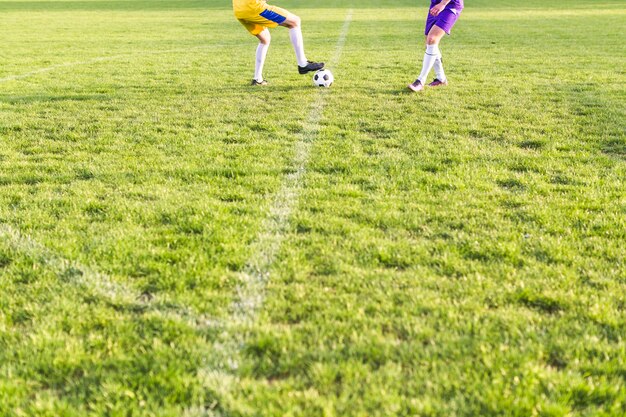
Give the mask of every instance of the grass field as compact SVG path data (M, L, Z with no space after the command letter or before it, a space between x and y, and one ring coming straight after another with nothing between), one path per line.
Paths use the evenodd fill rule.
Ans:
M256 43L233 17L229 1L0 0L0 416L626 416L626 34L626 6L622 0L468 1L457 27L441 46L451 86L414 95L404 91L420 70L426 1L277 1L301 16L308 57L331 62L337 83L328 91L313 88L309 76L298 76L286 29L274 29L266 70L269 88L250 88Z

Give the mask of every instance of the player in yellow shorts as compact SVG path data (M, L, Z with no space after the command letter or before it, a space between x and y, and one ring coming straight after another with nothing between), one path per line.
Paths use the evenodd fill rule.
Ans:
M267 85L267 81L262 77L263 67L271 39L269 28L274 28L281 25L289 29L290 38L295 52L298 65L298 73L303 74L324 68L324 63L312 62L307 60L305 53L300 18L286 10L279 7L268 5L265 0L233 0L233 7L235 16L248 31L259 39L259 44L257 48L255 72L251 85Z

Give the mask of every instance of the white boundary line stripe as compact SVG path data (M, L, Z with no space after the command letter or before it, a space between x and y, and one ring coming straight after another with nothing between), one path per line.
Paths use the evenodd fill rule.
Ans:
M265 293L272 265L275 261L288 228L291 214L298 201L312 146L320 130L320 122L325 104L325 97L329 90L324 89L320 91L312 105L309 117L295 146L295 154L292 164L295 170L286 176L280 189L277 194L266 218L261 227L262 231L251 248L252 254L240 276L241 280L236 290L236 298L231 307L231 314L224 330L214 345L215 362L200 370L199 375L205 387L226 397L230 394L232 385L238 380L234 373L239 365L241 350L245 342L246 332L255 322L265 299ZM348 34L353 12L351 8L347 14L336 45L335 52L329 64L330 69L337 66ZM214 415L212 410L188 409L184 416Z
M237 288L237 298L232 307L232 316L230 321L234 324L248 325L254 322L259 309L263 305L265 288L269 275L269 271L276 258L288 226L291 213L299 197L302 181L309 159L311 146L318 134L320 129L319 124L325 104L325 96L328 90L321 90L312 105L309 117L295 146L295 153L293 163L295 170L287 175L270 209L269 214L261 227L261 233L252 247L252 254L247 263L242 274L241 281ZM349 10L345 20L332 58L329 67L334 68L338 63L352 18L352 10Z
M157 54L163 54L181 52L187 52L199 49L211 49L215 48L215 45L205 45L201 46L193 47L182 49L176 49L153 51L144 51L137 53L132 53L100 57L97 57L83 61L78 61L59 64L48 67L42 68L24 73L7 76L0 78L0 83L27 78L36 75L53 71L58 69L77 66L87 65L102 62L135 57L140 57Z
M11 248L34 257L42 264L46 266L58 275L69 277L68 283L88 289L112 303L135 307L146 313L150 313L184 323L196 329L222 328L223 324L203 315L198 315L188 308L179 306L166 300L157 297L147 300L136 290L119 283L114 282L109 276L95 271L85 266L68 260L54 254L48 249L35 241L30 237L21 233L9 225L0 223L0 238L4 238Z

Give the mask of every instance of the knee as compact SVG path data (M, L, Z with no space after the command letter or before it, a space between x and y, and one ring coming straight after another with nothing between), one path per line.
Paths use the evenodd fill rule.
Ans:
M289 28L295 28L301 26L301 20L299 16L295 15L293 15L290 23Z
M271 42L271 36L269 32L270 31L267 31L263 33L258 38L260 43L265 45L269 45Z
M439 38L435 36L428 35L426 39L426 44L429 45L434 45L439 43Z

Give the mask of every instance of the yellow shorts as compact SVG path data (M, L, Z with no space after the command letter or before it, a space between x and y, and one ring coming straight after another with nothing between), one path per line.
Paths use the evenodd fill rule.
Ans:
M268 5L264 0L233 0L233 7L235 16L239 21L251 34L256 36L266 28L273 28L284 22L289 14L288 11L279 7Z

